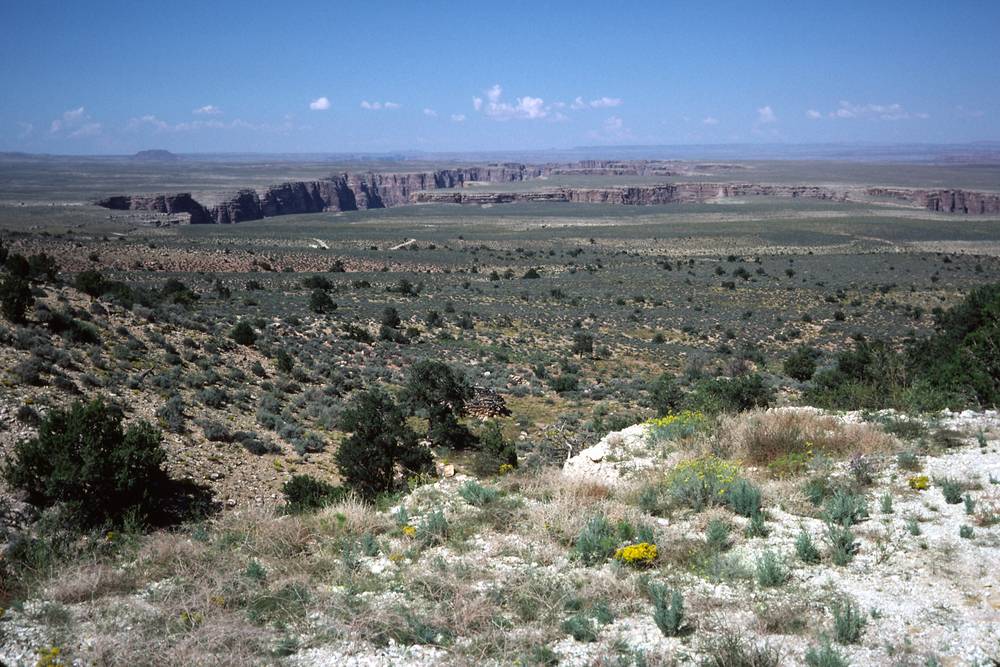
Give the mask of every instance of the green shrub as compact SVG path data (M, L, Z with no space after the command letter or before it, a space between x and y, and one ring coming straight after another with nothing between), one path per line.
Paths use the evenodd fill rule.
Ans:
M858 548L853 531L847 526L840 524L831 523L826 524L826 537L830 545L830 553L831 559L835 565L844 566L851 562Z
M300 513L317 509L342 499L346 493L343 489L306 474L297 474L284 483L282 490L285 499L287 512Z
M658 417L662 417L676 412L681 406L684 396L683 392L672 375L664 372L651 383L648 388L651 407L655 410Z
M321 289L314 289L310 295L309 302L309 309L315 313L320 314L331 312L337 309L337 305L325 290Z
M674 637L683 633L685 629L685 617L683 597L679 591L667 589L662 583L651 582L648 587L648 593L653 604L653 619L663 635L669 637Z
M257 336L252 326L248 322L241 321L234 326L230 335L233 341L240 345L248 346L252 346L256 341Z
M753 644L747 642L737 634L726 632L709 640L701 651L707 655L699 664L703 667L778 667L781 663L781 654L779 650L766 644Z
M834 624L834 636L837 642L843 644L856 644L860 642L861 635L866 624L866 619L864 614L857 605L848 600L834 602L832 609Z
M620 542L618 535L606 517L598 515L591 518L580 532L576 539L573 550L575 555L586 565L594 565L604 562L613 555Z
M483 486L473 480L469 480L459 488L459 494L465 501L474 506L479 507L483 507L496 501L500 496L499 490Z
M961 483L954 479L950 478L935 479L935 482L940 488L947 504L957 504L962 502L962 493L963 491Z
M0 309L6 319L17 324L25 322L25 315L28 309L34 302L34 298L31 292L30 285L27 279L10 273L0 281Z
M572 636L574 640L581 642L596 642L598 635L598 629L593 618L586 614L582 613L576 613L568 618L562 623L561 627L563 631Z
M477 474L483 476L492 475L518 467L518 459L515 442L504 437L500 425L495 420L490 420L485 425L479 436L479 449L474 460L474 469Z
M725 501L735 513L748 518L760 513L762 505L762 495L759 488L744 478L739 478L728 488L725 494Z
M765 537L770 533L765 524L765 518L763 512L757 512L750 517L750 521L745 530L745 534L748 538L759 537Z
M442 511L439 509L428 514L417 528L417 539L424 546L430 546L444 543L448 536L450 531L450 525L446 517Z
M560 394L568 392L577 391L579 387L579 379L577 375L573 373L563 373L560 375L549 378L549 385L552 390Z
M613 556L618 546L624 543L644 542L654 544L653 530L646 526L636 527L625 521L621 521L616 525L612 525L604 515L595 515L589 519L576 538L573 549L574 555L586 565L596 565L602 563Z
M782 585L787 579L789 575L788 571L781 559L771 550L767 550L758 558L755 564L755 577L758 584L763 587L774 587Z
M666 477L666 486L671 497L675 503L688 506L696 511L700 511L708 506L725 504L728 490L738 480L739 467L736 463L711 456L681 462Z
M407 472L416 474L428 470L432 464L432 456L429 450L418 443L416 434L407 426L405 413L388 394L379 389L372 389L355 397L342 413L338 427L351 434L340 446L335 456L337 467L345 484L364 497L370 498L391 489L394 484L397 466Z
M869 516L867 502L863 496L852 494L838 488L827 500L824 506L824 517L828 522L847 527L855 524Z
M717 553L723 551L729 547L730 543L730 536L731 528L729 524L719 519L713 519L709 521L706 530L706 544L709 551Z
M687 398L686 402L690 408L707 413L730 412L739 412L757 408L766 408L774 401L774 390L765 383L761 375L755 373L731 378L706 379L699 381Z
M411 367L403 392L403 403L412 412L425 416L428 420L428 437L435 445L458 449L467 448L476 444L475 436L463 425L458 422L458 417L464 414L467 401L473 396L473 390L463 374L443 362L432 360L421 360Z
M807 667L850 667L848 661L830 644L828 640L824 640L820 645L809 647L805 654L805 659Z
M52 409L41 423L37 437L16 443L11 461L4 469L4 475L11 486L24 490L33 504L45 507L63 503L82 526L89 526L120 522L127 514L154 515L171 493L169 480L161 467L166 458L159 432L148 423L141 421L123 429L121 412L98 399L88 403L76 402L67 409Z
M86 270L77 274L74 280L74 287L79 290L92 297L98 297L105 293L109 288L109 284L101 272L94 270Z
M960 407L971 402L984 406L1000 406L1000 356L995 351L1000 348L1000 283L980 287L970 292L962 302L938 316L933 335L913 345L907 352L908 363L913 376L926 384L930 391L944 396L950 407Z
M803 529L796 538L795 545L796 553L801 561L808 564L817 564L820 560L820 554L810 534Z
M783 371L785 375L799 381L807 381L813 376L816 370L816 360L819 356L818 351L813 348L806 346L799 346L783 363Z

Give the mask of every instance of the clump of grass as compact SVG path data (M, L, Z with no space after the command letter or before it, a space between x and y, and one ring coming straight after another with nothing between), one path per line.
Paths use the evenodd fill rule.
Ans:
M420 525L416 531L416 536L419 542L425 546L429 546L444 543L449 535L450 525L443 511L439 509L428 514Z
M887 492L880 497L880 509L883 514L894 514L893 504L893 500L891 494Z
M745 535L748 537L765 537L770 533L766 526L763 512L757 512L750 517L750 521L745 530Z
M726 522L719 519L713 519L709 521L706 530L706 543L709 551L715 553L721 552L727 549L730 544L730 538L731 526Z
M918 455L910 449L897 453L897 464L900 469L911 471L919 471L921 467Z
M839 651L830 644L829 640L825 640L819 645L815 645L808 648L805 654L805 659L807 667L849 667L849 663Z
M788 579L789 573L782 560L772 550L767 550L758 558L755 564L755 578L758 584L763 587L776 587L782 585Z
M866 624L865 616L858 606L849 600L843 600L833 603L832 608L834 623L834 636L837 642L844 644L858 644Z
M936 485L940 487L946 503L951 504L957 504L962 502L962 486L960 482L952 478L945 478L935 479Z
M827 525L826 537L830 545L830 556L833 563L839 566L844 566L848 564L852 561L857 549L857 545L853 531L847 526L829 523Z
M653 620L664 636L674 637L683 633L685 629L685 617L683 597L679 591L669 589L661 583L651 582L648 588L648 593L653 603Z
M727 503L736 514L747 517L751 517L760 513L762 504L762 495L760 489L744 478L739 478L729 488L725 494Z
M590 643L596 641L598 636L598 628L593 618L585 613L579 612L564 620L562 624L562 630L572 636L576 641Z
M614 526L607 518L600 514L591 518L577 536L573 549L574 555L587 565L596 565L602 563L613 556L621 543L637 540L655 546L652 530L645 526L633 527L630 523L623 521Z
M740 469L737 463L712 456L706 456L682 462L671 471L666 480L670 495L677 504L687 506L696 511L700 511L710 506L725 503L728 490L738 480Z
M738 634L727 632L709 642L702 649L706 656L700 664L704 667L777 667L781 661L781 652L767 644L756 644L748 642Z
M824 505L824 518L829 522L848 527L857 523L862 519L868 517L867 502L863 496L857 495L837 489Z
M463 484L459 489L459 494L465 501L474 506L479 507L483 507L493 503L499 498L500 494L498 490L493 488L483 486L474 480L470 480Z
M796 538L795 544L796 554L802 562L809 564L817 564L820 560L820 554L810 534L803 529Z
M922 531L919 525L919 523L916 517L909 517L906 522L906 527L909 533L914 536L918 536L922 534Z
M966 493L963 498L964 504L965 513L968 515L973 515L975 512L976 503L969 493Z

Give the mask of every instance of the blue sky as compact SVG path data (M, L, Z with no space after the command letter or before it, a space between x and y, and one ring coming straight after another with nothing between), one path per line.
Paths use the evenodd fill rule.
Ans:
M653 2L268 2L198 1L61 2L1 0L0 5L0 150L60 153L126 153L153 147L182 152L356 152L545 149L587 145L716 143L913 142L950 143L1000 139L1000 2L943 1Z

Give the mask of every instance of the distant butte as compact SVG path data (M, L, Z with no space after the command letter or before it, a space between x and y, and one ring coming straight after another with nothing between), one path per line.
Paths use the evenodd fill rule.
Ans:
M175 162L180 159L177 155L163 149L150 149L140 151L134 154L131 159L136 161L155 162Z

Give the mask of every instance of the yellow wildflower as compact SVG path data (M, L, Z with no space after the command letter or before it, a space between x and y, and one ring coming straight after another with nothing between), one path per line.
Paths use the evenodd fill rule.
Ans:
M929 486L930 479L925 475L918 475L909 477L908 482L910 488L919 491L926 490Z
M412 525L408 524L402 527L403 534L407 537L411 537L415 536L416 532L416 527Z
M657 557L657 546L654 544L644 542L619 548L614 554L614 558L627 565L640 566L651 566Z

